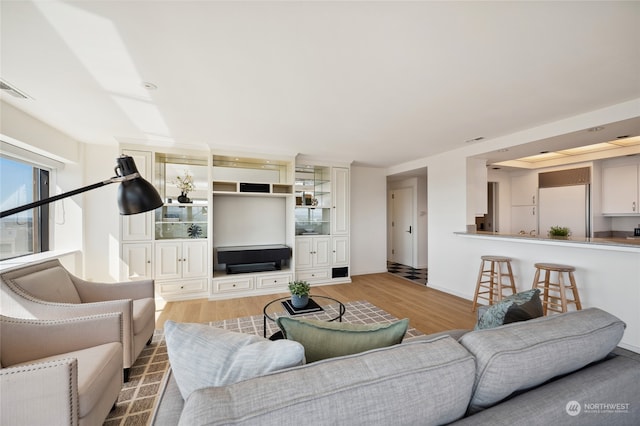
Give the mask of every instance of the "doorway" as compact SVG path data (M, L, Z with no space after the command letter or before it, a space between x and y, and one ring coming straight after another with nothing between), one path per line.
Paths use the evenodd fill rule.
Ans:
M427 206L427 169L423 168L387 177L387 271L422 284L427 285L427 263L428 259L427 240L428 235L427 228L428 223Z

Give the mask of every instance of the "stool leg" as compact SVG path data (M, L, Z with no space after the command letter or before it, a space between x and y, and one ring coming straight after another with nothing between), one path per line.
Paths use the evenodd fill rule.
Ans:
M481 260L480 268L478 276L476 288L472 306L472 312L476 311L478 297L481 286L481 282L484 270L484 265L485 261Z
M575 279L573 272L569 272L569 278L574 299L577 311L582 309L578 291Z
M502 299L503 295L502 282L502 270L501 263L499 262L495 262L496 268L496 289L497 287L496 296L496 302L498 302Z
M510 281L510 285L512 293L512 294L516 294L517 292L515 285L514 276L512 270L511 263L509 262L507 262L507 267Z
M550 275L550 271L546 270L545 269L544 276L544 282L543 305L543 309L544 315L547 315L548 311L549 297L549 287Z
M562 272L558 272L558 283L559 291L561 299L561 311L563 312L567 312L567 301L565 291L566 287L564 281L564 277Z

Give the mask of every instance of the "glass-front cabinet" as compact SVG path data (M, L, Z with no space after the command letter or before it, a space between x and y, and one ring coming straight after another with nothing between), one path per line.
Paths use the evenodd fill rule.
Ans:
M332 205L331 190L331 167L299 165L295 171L295 194L296 204L295 208L296 230L296 235L329 235L331 230L331 209Z
M207 238L208 222L208 205L172 203L163 205L162 207L155 210L155 240L174 239L194 239Z
M180 239L198 239L207 238L208 232L208 194L209 190L207 157L160 153L156 153L155 160L155 183L165 203L161 208L155 210L155 240Z

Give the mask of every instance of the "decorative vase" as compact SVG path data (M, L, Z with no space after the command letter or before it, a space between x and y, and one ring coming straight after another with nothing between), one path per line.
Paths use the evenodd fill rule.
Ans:
M291 302L294 308L303 308L307 305L309 300L309 296L307 295L301 296L292 294L291 297Z
M178 198L178 202L183 203L190 203L191 201L187 196L187 194L183 192L182 192L180 196Z

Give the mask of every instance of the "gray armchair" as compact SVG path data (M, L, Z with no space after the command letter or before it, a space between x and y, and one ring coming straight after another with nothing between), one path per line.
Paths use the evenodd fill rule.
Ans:
M122 316L119 312L86 317L58 320L36 320L12 318L0 315L0 425L97 425L103 423L116 401L123 384L122 343Z
M99 283L86 281L71 274L56 259L11 269L0 274L0 279L2 287L0 313L17 318L52 319L68 318L114 312L121 313L123 325L123 363L125 370L125 380L128 380L128 371L144 348L151 340L155 327L154 280L114 283Z

